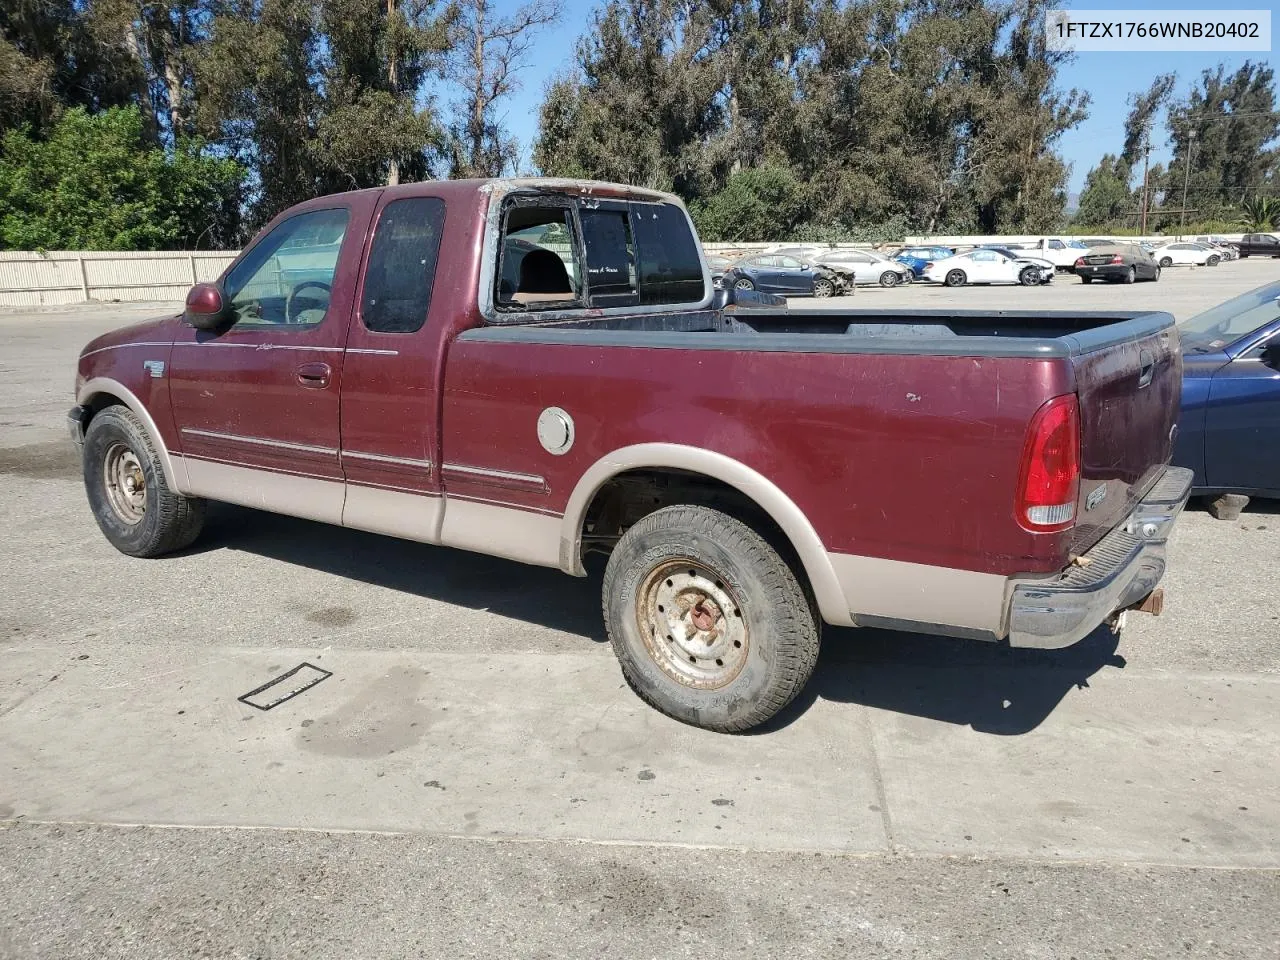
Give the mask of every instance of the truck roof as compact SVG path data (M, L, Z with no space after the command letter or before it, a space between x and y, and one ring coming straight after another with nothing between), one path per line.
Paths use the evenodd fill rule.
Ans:
M390 186L374 187L343 193L356 193L385 191L391 194L420 195L424 186L429 183L433 188L433 192L458 195L480 193L503 194L525 190L540 190L584 196L656 202L670 202L683 206L683 202L674 194L641 187L583 179L544 177L511 177L411 182Z

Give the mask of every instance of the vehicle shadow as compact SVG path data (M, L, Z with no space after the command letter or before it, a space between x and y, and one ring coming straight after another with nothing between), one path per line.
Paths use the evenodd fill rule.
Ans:
M562 572L461 550L433 546L220 503L211 503L204 533L188 552L195 553L224 549L245 551L291 564L470 609L484 610L580 636L595 642L607 642L600 612L601 570L588 565L591 575L584 579L566 576Z
M998 644L873 629L827 628L821 657L812 680L789 707L752 733L769 733L795 722L818 698L873 707L970 727L980 733L1018 735L1037 728L1071 689L1087 686L1090 677L1105 666L1124 668L1125 659L1117 653L1117 638L1104 627L1069 649L1053 651L1017 650ZM205 532L190 553L230 548L466 608L489 611L602 643L608 641L599 610L603 563L588 563L588 578L571 578L561 572L460 550L436 547L223 504L212 504Z
M793 703L759 731L764 732L790 724L818 698L868 706L970 727L979 732L1000 735L1017 735L1029 732L1041 724L1071 690L1088 686L1090 677L1104 667L1124 668L1127 662L1117 651L1119 639L1109 628L1101 627L1076 644L1061 650L1016 649L1000 644L875 629L826 629L818 667L809 685Z

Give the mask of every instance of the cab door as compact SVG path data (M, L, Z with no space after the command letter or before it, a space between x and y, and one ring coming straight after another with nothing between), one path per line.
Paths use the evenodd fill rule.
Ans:
M346 340L364 235L376 195L357 194L324 199L288 214L274 224L223 274L222 285L235 321L217 332L184 328L175 341L168 370L174 419L190 493L280 512L334 522L340 521L344 489L339 453L339 400Z
M448 301L433 304L436 269L446 217L446 201L430 193L428 184L384 194L376 216L345 355L341 412L341 461L348 485L342 525L437 543L442 509L437 429L444 330L447 326Z

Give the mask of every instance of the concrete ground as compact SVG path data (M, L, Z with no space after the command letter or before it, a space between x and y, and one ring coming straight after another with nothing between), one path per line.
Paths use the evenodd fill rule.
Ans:
M719 957L1270 957L1280 952L1280 505L1255 504L1234 524L1192 508L1175 531L1164 616L1132 619L1120 640L1102 631L1066 652L1040 653L876 631L828 630L818 673L799 701L760 733L732 738L685 727L645 707L624 686L598 620L599 581L230 507L216 507L203 540L181 556L145 562L116 554L92 524L63 422L78 348L97 332L164 309L154 304L0 313L0 908L0 958ZM855 305L1153 309L1185 316L1280 275L1280 264L1257 260L1168 274L1156 285L1086 287L1062 277L1050 288L859 290ZM287 703L262 713L236 698L304 661L333 674Z

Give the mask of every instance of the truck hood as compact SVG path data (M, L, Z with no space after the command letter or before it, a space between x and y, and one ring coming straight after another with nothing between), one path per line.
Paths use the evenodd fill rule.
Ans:
M173 343L174 333L182 315L178 314L150 319L109 331L90 341L81 351L81 357L102 349L129 343L144 342Z

